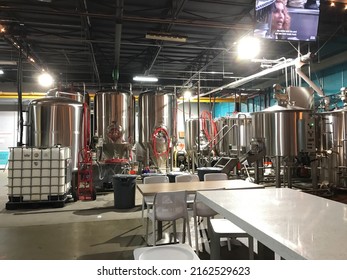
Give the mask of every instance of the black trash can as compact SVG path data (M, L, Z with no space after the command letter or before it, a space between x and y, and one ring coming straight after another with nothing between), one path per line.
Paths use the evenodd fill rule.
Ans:
M198 176L200 181L204 181L204 175L208 173L221 173L222 168L218 167L199 167L198 169L197 167Z
M117 209L127 209L135 207L135 200L136 180L137 176L135 175L117 174L112 176L112 181L114 192L114 207Z

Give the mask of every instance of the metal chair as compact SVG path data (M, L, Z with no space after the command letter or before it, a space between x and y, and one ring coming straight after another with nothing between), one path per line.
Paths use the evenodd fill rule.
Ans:
M157 221L166 221L173 222L174 239L177 240L176 220L183 219L183 234L182 243L186 242L185 241L185 231L187 225L187 229L189 245L191 245L191 239L190 235L188 215L186 198L186 191L178 191L174 192L160 192L156 194L154 198L152 210L148 213L146 229L146 240L148 244L148 225L149 219L152 220L153 238L153 246L156 246L156 227Z
M164 175L159 175L157 176L149 176L144 178L143 181L144 184L157 183L168 183L169 181L169 180L168 176ZM145 196L143 196L142 203L142 219L144 219L144 211L146 205L147 207L147 216L149 211L153 204L154 196L148 195Z

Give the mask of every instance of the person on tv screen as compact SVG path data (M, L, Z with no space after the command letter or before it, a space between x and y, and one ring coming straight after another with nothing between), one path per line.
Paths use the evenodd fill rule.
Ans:
M285 31L290 30L290 26L291 18L288 12L286 5L286 0L257 0L256 4L256 8L257 26L255 30L256 37L257 36L276 39L283 39L290 35L294 35Z
M278 39L282 39L280 37L285 35L286 34L279 35L281 34L276 34L281 30L290 30L290 24L291 18L289 14L286 6L284 0L276 0L273 7L272 11L271 32L271 36L274 37L278 37Z

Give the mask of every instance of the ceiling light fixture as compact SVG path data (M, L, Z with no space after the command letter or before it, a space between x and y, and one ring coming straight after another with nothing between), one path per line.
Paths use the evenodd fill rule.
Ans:
M134 82L135 81L144 82L157 82L158 80L158 78L153 76L137 76L133 77Z
M3 75L4 73L4 72L1 68L0 70L0 75Z
M192 92L191 91L187 89L186 91L185 89L183 96L184 96L184 100L190 100L192 96Z
M17 65L17 62L16 61L4 60L0 60L0 65Z
M145 36L146 39L160 40L164 41L168 41L184 43L187 41L187 36L183 36L175 34L166 33L152 32L148 32Z
M258 38L252 37L243 37L238 43L238 49L237 47L238 57L241 59L252 59L256 57L259 54L260 50L260 40L259 42Z
M38 76L38 81L41 86L46 87L51 87L53 85L54 81L53 77L48 73L44 72Z
M0 23L0 33L5 33L6 32L6 28L2 25Z

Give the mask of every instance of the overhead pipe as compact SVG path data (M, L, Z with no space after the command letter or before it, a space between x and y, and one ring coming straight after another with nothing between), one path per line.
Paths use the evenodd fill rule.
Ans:
M100 84L100 77L98 67L96 61L95 54L93 46L93 43L89 42L89 47L91 54L92 61L92 65L98 84ZM87 39L89 39L91 38L90 34L91 24L89 16L87 15L85 20L87 21L85 23L83 19L81 24L85 25L85 31ZM86 0L83 0L83 2L82 4L85 11L88 12L88 8L87 5ZM65 52L64 53L64 54L68 61L69 61Z
M155 18L151 17L129 16L123 16L123 21L141 22L148 23L171 24L186 26L193 26L205 28L229 29L230 30L244 30L248 31L252 28L252 24L224 24L219 22L213 21L201 20L179 19L175 18L171 19ZM73 16L71 17L80 16L87 16L96 18L100 18L110 20L114 20L114 14L95 13L87 12L81 12L73 10L42 10L30 8L20 8L18 7L1 5L0 7L1 11L24 12L35 14L56 15Z
M112 72L114 82L114 86L117 87L119 77L120 61L121 38L122 30L122 23L123 17L124 1L122 0L117 0L116 3L116 15L115 36L115 58L114 69L113 74Z
M198 122L197 127L198 125L198 150L199 158L201 153L200 144L201 144L200 139L200 129L201 131L200 123L200 74L199 72L198 79L199 77L198 82L197 95L198 101L197 108ZM198 167L200 167L200 161L198 161Z
M294 59L284 59L284 61L277 64L270 68L266 69L262 71L241 79L222 86L207 92L200 95L200 97L204 96L209 95L216 92L221 91L227 88L236 88L245 84L255 79L269 74L286 68L288 67L295 66L297 72L320 96L325 96L321 89L316 86L308 77L303 74L300 68L307 63L309 57L311 57L311 53L309 53L305 55Z
M230 83L217 88L202 94L201 95L201 96L205 96L216 92L221 91L227 88L236 88L249 82L255 79L266 75L280 70L285 68L291 66L295 65L295 60L291 59L285 59L284 61L279 63L275 65L271 68L266 69L262 71L252 75Z
M312 59L313 55L310 52L305 55L297 58L295 61L296 73L310 86L315 90L320 97L324 97L325 96L322 90L311 80L302 72L301 67L307 63Z
M18 136L17 147L19 147L23 146L23 130L24 124L23 113L22 94L23 71L22 57L24 55L22 54L22 50L20 47L19 52L18 64L17 77L17 81L18 101L18 113L17 111L18 117Z

